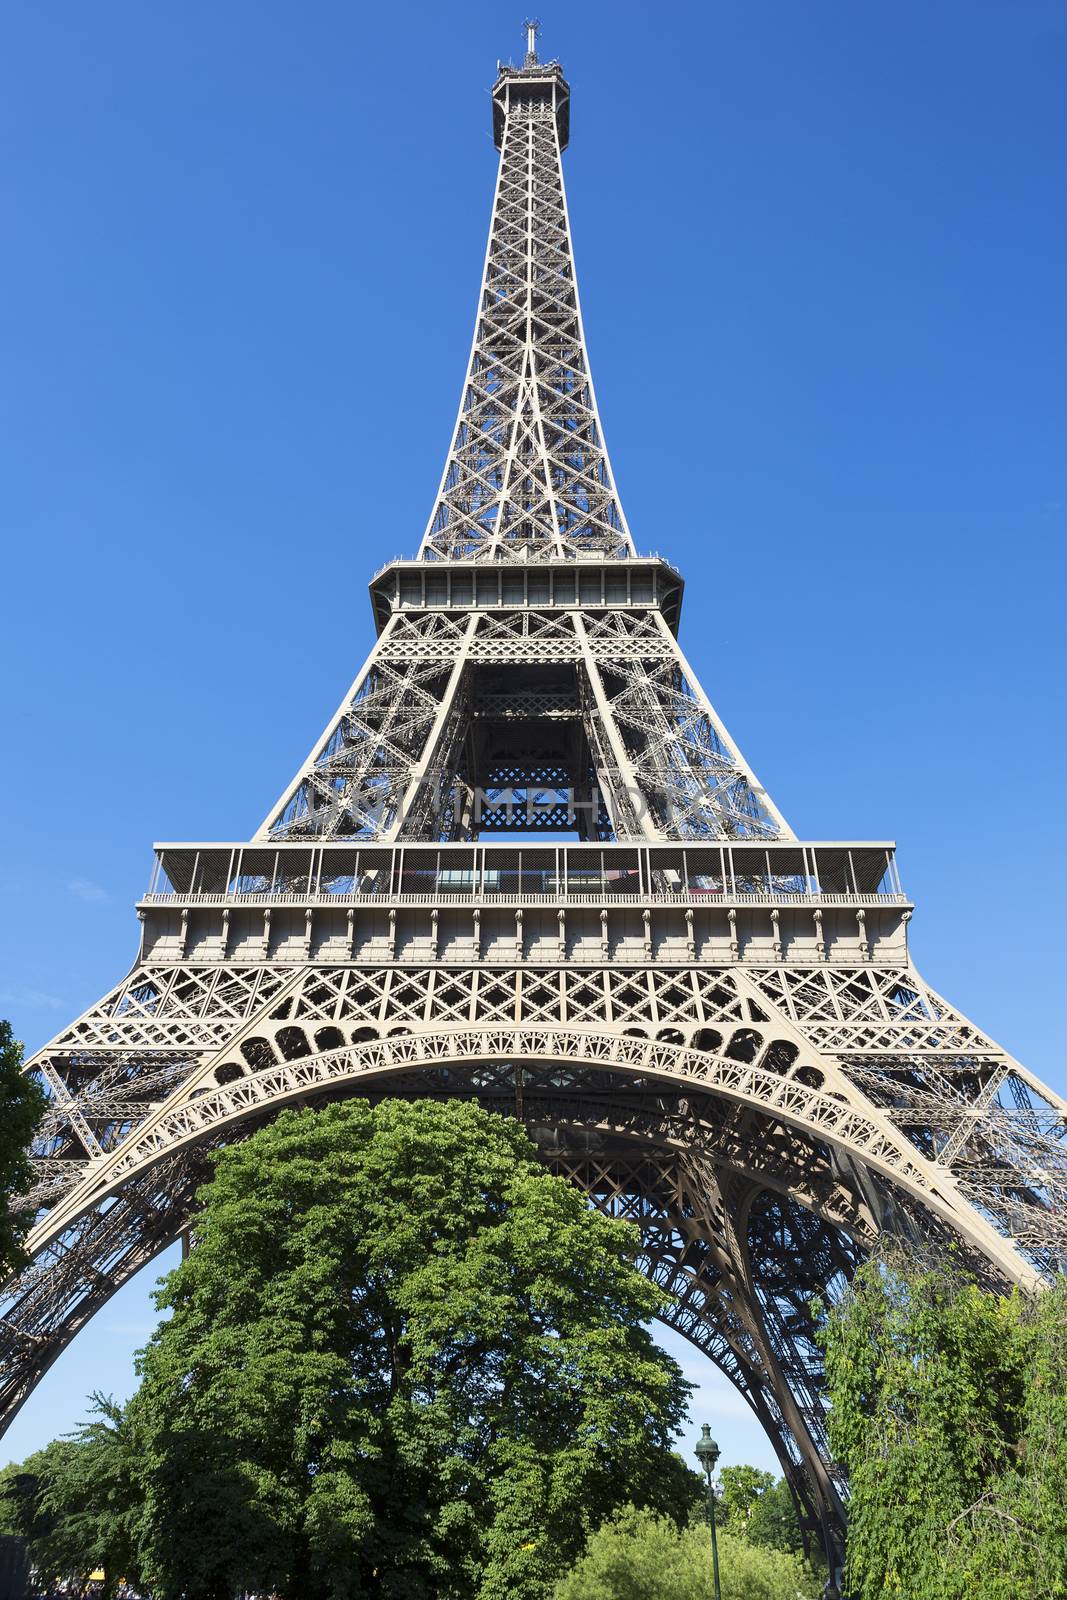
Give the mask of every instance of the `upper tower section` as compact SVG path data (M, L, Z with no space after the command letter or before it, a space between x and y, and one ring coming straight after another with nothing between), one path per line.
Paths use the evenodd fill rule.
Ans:
M617 560L635 553L616 491L597 410L582 325L561 162L569 134L570 90L559 63L540 63L536 51L536 24L527 24L527 54L522 67L502 66L492 92L495 140L500 160L473 344L455 430L438 494L419 553L421 560L441 562Z
M493 129L496 147L502 150L506 124L510 111L526 105L546 106L555 118L560 151L566 150L569 140L569 115L570 89L558 62L540 63L536 51L537 23L527 23L527 52L522 68L498 63L498 77L493 89Z

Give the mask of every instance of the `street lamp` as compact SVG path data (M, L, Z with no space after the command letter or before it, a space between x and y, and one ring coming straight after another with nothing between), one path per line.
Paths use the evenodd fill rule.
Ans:
M703 1424L701 1437L695 1447L695 1453L706 1478L707 1490L707 1509L712 1545L714 1591L714 1600L721 1600L715 1513L715 1493L712 1480L715 1466L720 1455L719 1447L711 1437L709 1425Z

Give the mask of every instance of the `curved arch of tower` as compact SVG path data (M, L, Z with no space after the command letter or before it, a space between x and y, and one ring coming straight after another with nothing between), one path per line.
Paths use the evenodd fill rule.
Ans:
M615 488L589 375L560 160L569 134L569 89L558 64L540 64L531 48L523 67L502 67L492 93L499 171L472 351L446 467L417 560L391 562L370 584L378 641L336 714L252 839L164 844L140 905L141 947L131 974L27 1063L49 1095L30 1194L32 1265L2 1291L0 1416L6 1422L74 1334L122 1283L188 1227L210 1152L288 1107L350 1095L468 1096L523 1119L547 1164L641 1231L645 1268L672 1297L665 1318L724 1370L769 1432L811 1532L832 1544L843 1522L842 1491L826 1449L822 1374L808 1308L813 1294L834 1295L882 1232L954 1241L988 1281L1036 1284L1067 1257L1065 1103L922 981L908 957L909 904L888 841L803 841L794 836L718 718L677 643L683 580L665 560L637 554Z

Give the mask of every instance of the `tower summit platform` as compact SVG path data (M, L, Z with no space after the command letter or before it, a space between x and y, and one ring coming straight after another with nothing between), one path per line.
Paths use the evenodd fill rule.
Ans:
M560 151L566 150L569 140L569 113L570 89L559 62L540 62L537 57L536 42L539 24L527 22L527 51L522 67L498 62L498 76L492 90L494 139L497 148L501 150L509 112L520 108L529 108L554 117Z

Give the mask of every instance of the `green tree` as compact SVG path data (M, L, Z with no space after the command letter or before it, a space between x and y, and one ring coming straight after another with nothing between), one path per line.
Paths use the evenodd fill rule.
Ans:
M719 1490L718 1511L721 1525L732 1533L743 1533L756 1503L776 1483L773 1474L746 1464L723 1467L719 1473L718 1486Z
M745 1535L754 1545L790 1553L798 1553L803 1550L804 1542L793 1498L785 1478L771 1481L764 1492L755 1501L745 1527Z
M352 1102L317 1112L288 1113L220 1156L196 1226L196 1246L167 1282L158 1302L172 1310L143 1355L143 1383L130 1408L143 1451L145 1574L162 1599L219 1600L244 1587L305 1599L368 1595L418 1600L521 1600L543 1596L583 1544L586 1528L628 1501L688 1512L700 1484L670 1446L683 1416L688 1384L642 1326L663 1307L661 1293L636 1269L637 1232L591 1211L575 1188L546 1173L520 1125L465 1103Z
M54 1441L51 1445L33 1454L21 1463L11 1463L0 1470L0 1533L20 1538L27 1541L44 1538L53 1526L54 1518L44 1512L40 1498L42 1477L46 1471L50 1453L65 1447L66 1441Z
M83 1577L100 1566L107 1574L104 1594L112 1593L119 1577L138 1575L137 1542L142 1500L136 1477L137 1451L125 1412L107 1397L93 1395L94 1418L69 1437L56 1440L22 1464L5 1468L0 1475L0 1530L24 1538L30 1559L43 1581Z
M965 1273L946 1263L920 1267L897 1257L869 1262L823 1328L829 1386L831 1447L851 1479L846 1580L860 1600L904 1595L922 1600L1008 1600L1022 1593L1042 1600L1067 1593L1067 1340L1067 1284L1061 1279L1035 1299L986 1293Z
M29 1184L31 1173L27 1151L44 1108L44 1097L39 1085L21 1071L22 1045L14 1039L10 1022L0 1019L0 1280L25 1263L23 1243L31 1218L13 1207L12 1200Z
M603 1525L589 1540L585 1552L557 1587L554 1600L711 1600L713 1593L710 1536L707 1527L696 1521L681 1531L670 1519L630 1507ZM736 1533L725 1531L718 1537L722 1600L814 1600L819 1586L799 1558L779 1551L757 1548Z
M789 1553L801 1553L804 1548L804 1540L792 1495L785 1479L747 1465L724 1467L720 1472L718 1514L723 1527L756 1545Z

